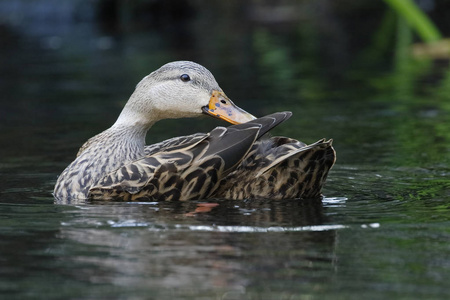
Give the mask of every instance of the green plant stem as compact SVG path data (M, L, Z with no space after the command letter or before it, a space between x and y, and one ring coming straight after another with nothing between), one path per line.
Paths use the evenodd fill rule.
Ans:
M411 27L413 27L420 37L424 42L429 43L439 40L443 37L440 32L434 24L422 10L411 0L384 0L385 2L406 20Z

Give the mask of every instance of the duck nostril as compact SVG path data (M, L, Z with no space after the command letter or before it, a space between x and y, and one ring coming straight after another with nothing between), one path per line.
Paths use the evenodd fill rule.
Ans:
M221 100L219 101L223 104L226 104L227 103L226 100Z

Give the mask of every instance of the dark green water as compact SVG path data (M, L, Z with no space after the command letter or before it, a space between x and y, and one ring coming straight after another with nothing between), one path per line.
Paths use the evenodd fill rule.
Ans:
M93 23L72 24L54 36L24 33L14 28L2 27L1 71L0 152L0 294L2 299L387 299L445 299L449 298L450 256L450 99L448 61L421 59L400 55L404 45L392 39L384 48L378 48L368 36L379 31L377 22L386 10L378 5L366 20L343 21L342 11L333 11L332 26L319 25L311 18L277 24L246 20L243 25L227 14L246 13L234 7L211 4L197 11L194 19L187 19L181 33L166 25L155 31L135 30L111 37ZM293 111L295 116L273 132L311 142L324 137L333 138L338 158L325 187L323 201L230 201L216 200L211 210L204 210L204 200L181 203L97 203L75 206L55 205L51 193L57 176L74 157L79 146L88 138L111 126L139 79L166 62L180 59L191 59L209 67L231 100L256 116L287 109ZM224 123L206 118L164 121L152 128L148 138L149 143L174 136L209 130ZM209 14L217 5L222 13Z

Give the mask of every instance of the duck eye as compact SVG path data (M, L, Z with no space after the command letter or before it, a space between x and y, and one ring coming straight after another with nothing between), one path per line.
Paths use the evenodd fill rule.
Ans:
M190 76L186 74L182 74L180 77L180 78L183 82L187 82L191 80Z

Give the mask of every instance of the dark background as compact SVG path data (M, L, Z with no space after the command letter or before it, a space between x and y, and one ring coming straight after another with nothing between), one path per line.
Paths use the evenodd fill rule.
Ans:
M398 1L305 0L301 1L224 1L2 0L0 10L0 299L414 299L448 299L450 266L449 232L450 172L450 1L401 1L407 8L395 6ZM293 111L293 117L273 132L310 143L324 137L333 138L338 160L329 175L322 202L290 199L283 201L225 201L216 198L208 211L199 200L186 203L93 203L77 206L55 205L51 194L58 174L73 160L79 147L90 137L111 126L140 79L167 62L184 59L195 61L210 69L227 95L239 106L257 116L284 110ZM148 143L195 132L205 132L226 123L210 118L159 121L148 133ZM424 24L417 15L407 20L413 2L433 25ZM437 28L438 34L420 32L431 27Z

